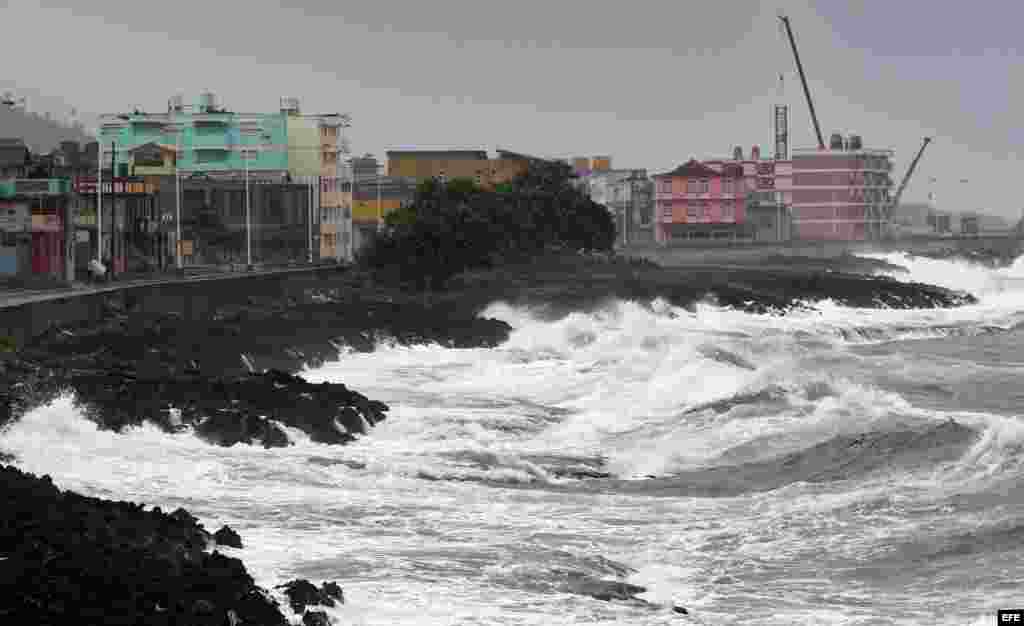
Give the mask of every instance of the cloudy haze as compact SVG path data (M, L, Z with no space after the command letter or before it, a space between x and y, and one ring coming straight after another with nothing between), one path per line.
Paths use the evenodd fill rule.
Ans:
M896 150L898 178L926 134L936 137L904 199L925 199L931 185L941 209L981 208L1017 219L1024 204L1015 191L1024 136L1019 30L1024 2L824 2L632 2L521 0L514 2L435 0L429 3L314 0L287 6L269 0L148 2L9 0L1 7L6 51L24 51L6 65L0 88L14 87L64 99L83 111L164 110L169 96L180 91L191 101L202 89L210 89L233 111L276 110L279 96L298 96L305 112L345 111L353 114L352 147L359 153L402 147L501 147L548 156L611 154L614 166L665 170L689 158L726 156L734 144L770 146L770 107L777 99L777 74L784 72L794 146L814 146L815 138L786 40L779 33L777 12L790 14L824 131L861 133L868 145Z

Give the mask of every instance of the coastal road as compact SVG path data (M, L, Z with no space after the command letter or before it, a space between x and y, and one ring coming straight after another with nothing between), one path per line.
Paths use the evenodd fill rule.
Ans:
M99 284L75 283L71 287L54 289L21 289L0 291L0 309L14 307L35 302L47 301L98 293L111 292L131 287L154 285L198 282L212 280L223 280L259 276L308 272L335 267L331 265L308 266L267 269L247 272L241 271L208 270L188 273L185 277L176 276L146 277Z

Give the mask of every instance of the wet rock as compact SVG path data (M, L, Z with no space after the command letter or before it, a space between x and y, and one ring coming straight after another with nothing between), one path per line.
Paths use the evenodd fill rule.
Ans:
M324 582L321 587L322 593L329 597L334 599L343 604L345 603L343 591L341 587L335 582Z
M673 612L679 614L688 615L689 611L684 607L676 605L675 604L672 608Z
M307 611L303 616L302 622L304 626L330 626L331 623L325 611Z
M192 607L192 614L198 617L202 617L212 615L216 608L214 604L208 600L204 599L200 599L195 601Z
M620 601L639 600L635 596L646 591L645 587L618 581L608 581L582 577L570 584L570 588L573 592L583 595L587 595L603 601L620 600Z
M216 553L206 554L207 533L195 518L181 508L168 516L156 508L148 511L136 503L104 500L59 490L47 476L39 478L4 465L0 469L0 498L6 505L0 509L0 554L5 556L0 569L0 586L6 591L0 612L4 624L184 624L222 626L230 610L244 624L283 626L287 623L276 604L256 586L241 561Z
M214 533L213 537L217 544L237 548L243 548L241 537L232 529L226 525Z
M276 587L284 590L284 594L289 598L289 602L291 607L296 614L301 613L307 605L321 605L331 607L335 606L335 599L324 589L319 589L307 580L303 579L297 579Z

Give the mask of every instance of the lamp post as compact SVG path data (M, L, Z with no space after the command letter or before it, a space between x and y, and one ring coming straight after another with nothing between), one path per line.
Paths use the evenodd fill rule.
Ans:
M175 255L176 267L179 271L183 269L182 256L181 231L181 190L180 161L182 157L181 137L182 129L182 125L175 125L176 137L175 168L176 190L176 220Z
M251 239L251 204L249 174L249 152L244 143L242 153L245 166L245 193L246 247L246 264L248 270L252 270L253 266L252 260ZM256 129L247 129L246 135L258 133L259 139L258 148L262 149L262 146L272 137L261 128Z
M103 160L103 145L101 132L97 129L97 144L98 148L97 153L97 208L96 212L97 238L96 259L97 263L102 263L102 182Z

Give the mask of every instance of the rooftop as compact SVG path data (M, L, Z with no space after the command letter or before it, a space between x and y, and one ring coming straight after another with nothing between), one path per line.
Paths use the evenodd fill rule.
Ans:
M716 178L725 175L699 162L695 159L692 159L669 172L655 175L654 178L663 177L677 177L700 178Z
M812 148L792 148L791 153L794 157L799 156L826 155L839 155L844 154L848 155L887 156L892 157L895 151L887 149L871 149L865 148L857 150L821 149L814 147Z

